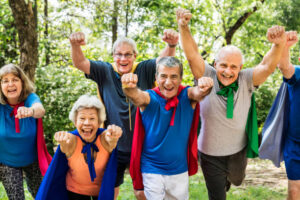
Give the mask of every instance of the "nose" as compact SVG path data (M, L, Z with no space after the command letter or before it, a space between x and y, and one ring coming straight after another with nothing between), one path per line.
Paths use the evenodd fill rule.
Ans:
M172 84L171 78L167 78L165 81L165 85L169 85Z
M224 71L226 75L231 75L231 71L230 68L226 68Z
M84 124L86 125L90 123L90 120L89 119L85 119L83 123Z

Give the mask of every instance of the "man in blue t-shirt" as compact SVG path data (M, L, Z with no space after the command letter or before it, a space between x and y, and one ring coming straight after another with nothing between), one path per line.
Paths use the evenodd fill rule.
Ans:
M288 200L300 200L300 125L299 120L300 114L300 66L293 66L290 62L290 56L289 51L291 46L298 42L297 31L290 31L286 32L287 40L286 46L282 54L282 56L278 66L281 71L283 75L283 80L288 86L288 103L289 107L287 113L287 118L288 123L286 132L284 130L285 138L283 150L283 155L285 163L288 180Z
M181 199L188 199L188 148L190 132L192 125L196 104L210 92L213 82L211 78L207 77L199 79L198 86L192 87L185 87L181 86L183 71L182 65L179 60L173 57L164 57L157 62L156 79L158 87L152 90L142 91L137 86L138 79L137 75L132 73L124 74L122 78L123 91L136 106L140 108L142 124L144 128L144 136L142 148L139 148L141 155L139 162L131 161L140 165L140 173L142 173L142 182L143 186L139 186L141 189L144 185L145 198L159 200L172 198ZM130 169L131 176L136 171ZM133 148L140 144L134 142ZM134 140L137 134L142 134L135 131ZM195 144L195 152L197 152L197 148ZM132 154L132 159L136 159ZM129 168L137 166L134 165Z
M118 195L119 187L123 182L125 169L129 167L133 131L136 109L136 107L129 102L123 93L120 79L123 74L131 72L137 75L139 79L137 86L143 90L153 88L155 84L155 73L157 60L164 56L171 56L175 55L176 46L178 42L178 32L169 29L164 31L163 42L164 40L167 44L166 48L161 53L159 58L143 61L139 63L135 63L137 55L137 50L135 42L131 39L127 38L120 38L114 43L112 52L114 61L114 63L110 63L101 61L96 61L88 60L84 55L80 47L85 44L85 35L81 32L71 34L70 39L72 54L72 60L75 67L84 72L87 78L91 79L97 83L100 95L105 106L107 119L104 125L113 124L120 126L123 130L123 134L118 143L118 162L117 177L115 187L115 199ZM139 191L135 191L136 199L145 199L143 193Z

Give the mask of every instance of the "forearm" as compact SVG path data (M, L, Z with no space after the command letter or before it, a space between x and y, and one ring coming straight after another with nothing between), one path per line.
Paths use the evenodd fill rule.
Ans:
M105 136L106 132L102 134L101 135L101 143L105 150L110 153L116 148L118 140L114 140L108 141Z
M32 117L37 118L42 118L45 114L45 110L42 104L40 103L36 103L32 105L31 108L33 113Z
M270 75L274 72L279 61L280 60L284 44L274 44L271 49L264 57L262 61L259 65L254 68L253 75L253 82L254 86L258 86L264 82L268 77Z
M281 58L279 62L278 68L279 68L283 75L286 79L290 79L293 75L295 71L294 67L293 66L290 62L290 56L289 49L287 46L283 51Z
M190 100L198 102L200 101L206 96L210 93L211 89L211 88L207 90L203 91L201 90L196 86L194 87L190 87L188 90L188 96Z
M176 44L175 46L171 46L167 44L167 46L162 51L156 61L157 63L162 57L171 56L175 56L176 50Z
M185 26L179 26L180 38L182 46L183 49L190 66L193 74L196 79L197 79L203 76L205 70L205 66L204 61L202 57L199 53L198 51L198 47L192 35L188 26L187 25Z
M134 88L123 88L124 94L132 101L135 106L140 107L144 107L148 105L150 101L150 98L148 93L141 90L136 87Z
M71 51L72 61L75 67L87 74L91 73L90 72L89 67L90 67L90 63L89 61L84 55L82 51L81 46L77 45L71 45Z

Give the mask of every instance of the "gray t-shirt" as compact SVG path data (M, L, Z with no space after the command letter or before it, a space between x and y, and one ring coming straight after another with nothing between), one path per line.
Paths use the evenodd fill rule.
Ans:
M198 139L198 150L206 154L214 156L224 156L231 155L240 151L246 146L247 140L245 129L252 96L254 89L252 75L253 77L253 69L245 69L240 71L238 79L238 90L234 94L234 105L233 118L229 120L226 116L227 107L227 98L216 94L220 89L216 74L216 69L207 64L205 66L205 72L204 76L213 78L214 84L211 93L204 98L200 103L201 130Z

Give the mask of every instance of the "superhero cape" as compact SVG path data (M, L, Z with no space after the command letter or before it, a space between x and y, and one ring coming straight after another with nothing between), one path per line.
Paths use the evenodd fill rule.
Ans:
M130 174L132 179L134 190L143 190L144 186L143 185L142 175L141 173L140 162L143 145L145 135L145 131L143 126L142 119L141 115L138 108L137 108L134 131L133 136L131 156L130 165ZM199 112L200 110L199 103L197 103L194 113L191 128L189 134L187 157L188 159L188 171L189 177L197 173L198 168L197 145L197 129L199 121ZM177 95L178 96L183 88L180 88ZM156 93L157 93L157 89L153 89Z
M37 148L38 162L41 174L44 176L52 159L51 155L48 152L45 141L44 137L43 124L42 118L40 118L36 120L37 128L36 140ZM11 115L16 116L18 108L24 106L24 102L21 102L21 103L14 105ZM19 119L17 118L15 118L15 127L16 133L20 133L20 128Z
M287 126L288 122L287 121L288 117L287 114L289 108L288 101L289 96L288 91L287 84L283 82L273 103L263 127L262 134L262 142L259 149L259 157L262 159L267 159L271 160L276 167L280 167L280 162L283 161L283 154L284 134L287 130Z
M69 168L67 159L64 153L62 153L60 149L60 145L59 145L51 163L44 177L37 194L36 200L68 200L68 195L66 187L66 174ZM114 191L117 169L117 157L116 152L117 154L116 147L112 152L108 161L104 175L102 180L102 184L98 196L98 200L114 200ZM102 132L106 129L100 129L97 130ZM75 135L76 130L70 133Z

